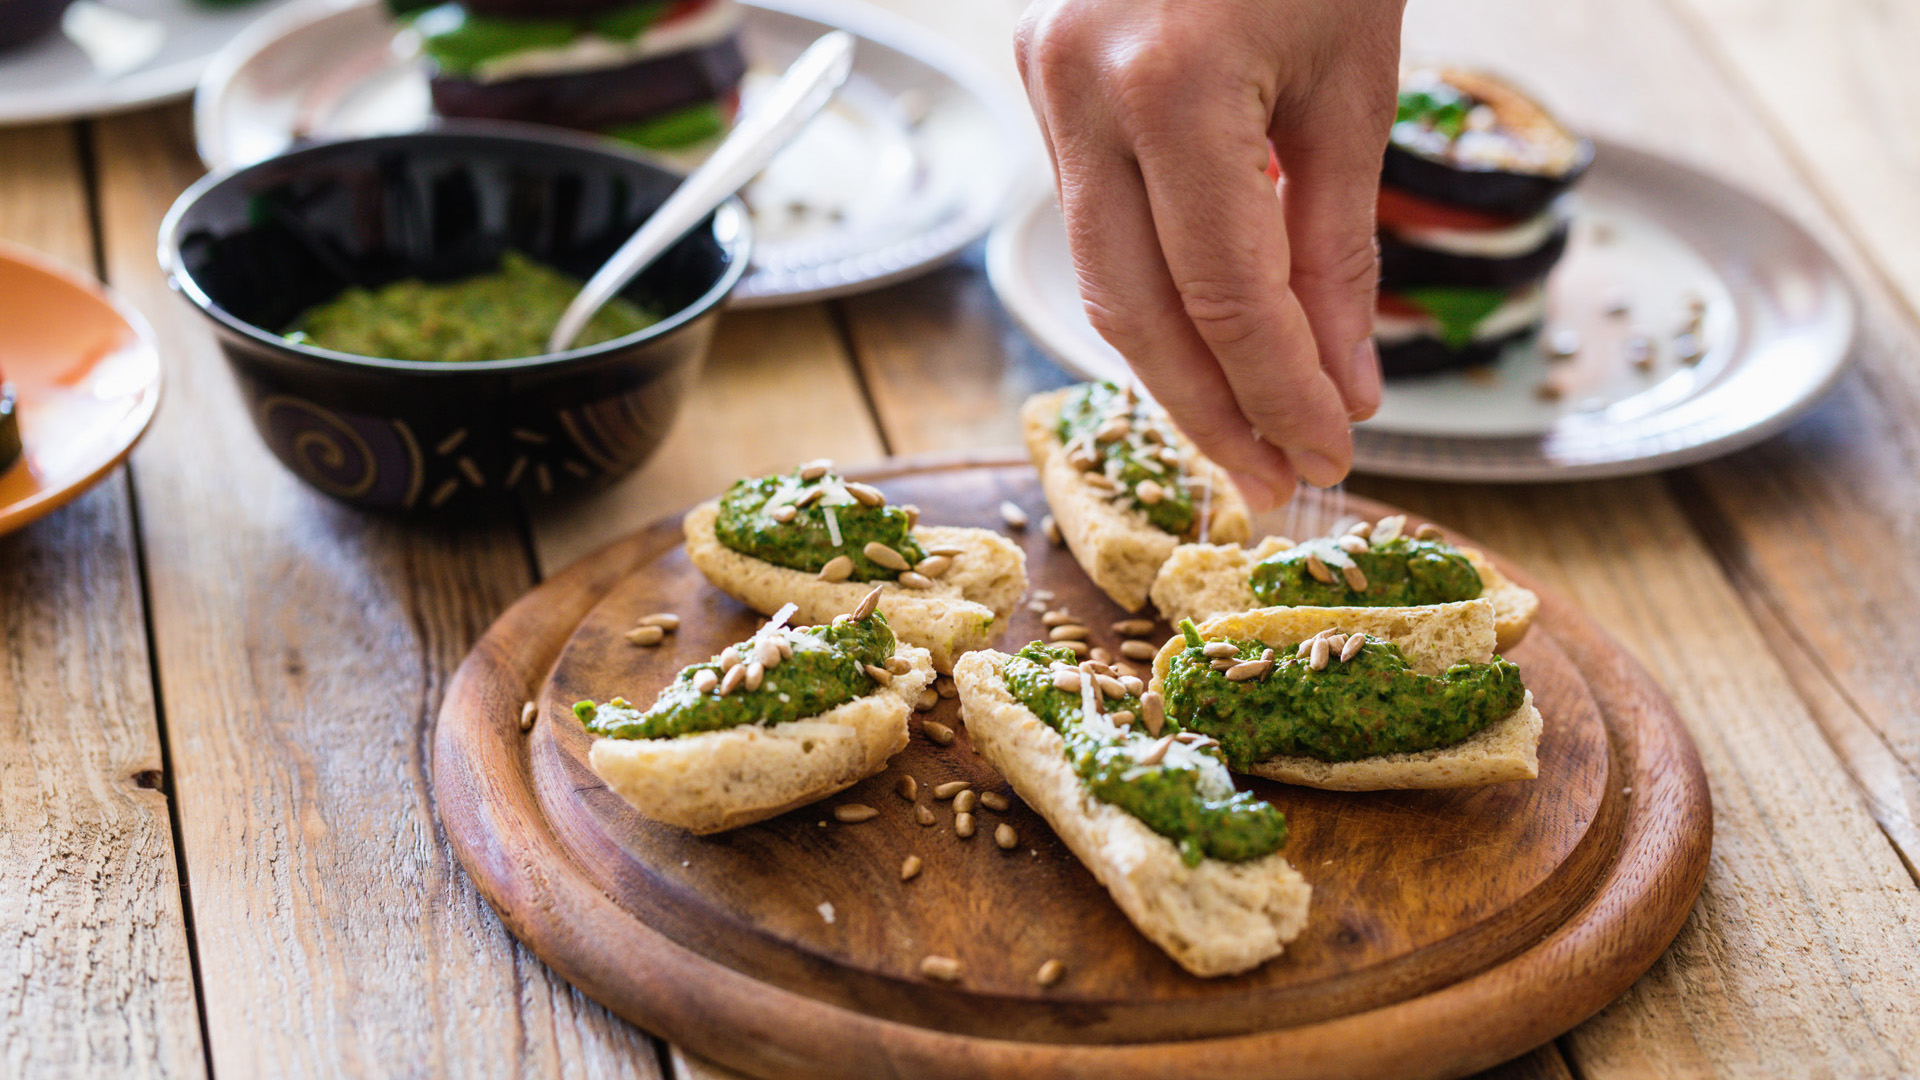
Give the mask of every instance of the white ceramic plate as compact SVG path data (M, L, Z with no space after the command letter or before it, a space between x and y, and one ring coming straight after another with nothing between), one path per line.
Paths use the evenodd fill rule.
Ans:
M285 0L239 0L223 4L190 0L83 0L67 10L62 30L17 51L0 53L0 124L27 124L127 110L182 95L192 90L211 58L249 24L285 5Z
M1027 115L940 39L888 13L842 0L754 0L746 5L742 40L751 68L742 92L746 102L809 43L835 27L860 37L853 74L833 103L744 193L755 220L754 263L730 302L741 307L794 303L862 291L913 276L948 260L985 234L1004 206L1013 178L1023 173L1032 154ZM280 152L296 142L416 130L432 122L425 75L379 4L360 0L309 0L241 36L211 64L196 96L196 137L202 159L215 170L248 164Z
M1773 434L1822 395L1843 371L1854 335L1857 301L1833 259L1799 225L1746 192L1664 158L1603 140L1594 167L1580 185L1575 237L1549 284L1549 334L1511 349L1487 369L1389 381L1380 413L1355 429L1355 469L1374 474L1477 481L1556 480L1632 474L1669 468L1730 452ZM1039 195L995 231L988 248L989 278L1015 320L1064 366L1083 378L1126 378L1125 361L1086 323L1059 212L1051 194ZM1700 356L1683 363L1675 337L1691 322L1698 303ZM1570 359L1547 355L1554 330L1571 331L1580 348ZM1652 363L1645 370L1628 361L1631 337L1644 337L1654 345ZM1616 298L1625 300L1625 313L1608 313Z

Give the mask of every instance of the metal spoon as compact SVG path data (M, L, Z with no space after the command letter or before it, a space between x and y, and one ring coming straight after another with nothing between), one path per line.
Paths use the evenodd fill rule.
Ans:
M562 316L547 342L548 353L567 350L594 314L624 286L762 170L767 164L823 107L850 73L855 39L844 31L833 31L814 42L747 113L733 131L587 282Z

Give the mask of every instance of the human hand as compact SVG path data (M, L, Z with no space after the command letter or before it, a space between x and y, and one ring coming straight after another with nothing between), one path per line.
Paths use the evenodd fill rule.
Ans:
M1084 304L1094 327L1125 356L1143 384L1203 453L1227 469L1257 509L1289 499L1296 475L1322 487L1338 482L1352 465L1351 421L1371 415L1380 401L1380 371L1370 332L1376 283L1375 202L1382 157L1395 111L1402 0L1035 0L1016 34L1016 58L1053 161ZM1270 143L1284 175L1281 198L1266 174Z

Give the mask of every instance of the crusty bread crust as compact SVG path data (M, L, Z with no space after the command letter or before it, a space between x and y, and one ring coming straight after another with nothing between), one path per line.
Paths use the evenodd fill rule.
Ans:
M1169 555L1150 587L1150 596L1157 610L1172 625L1189 618L1198 623L1222 614L1252 610L1258 603L1247 580L1255 563L1290 546L1280 538L1267 537L1251 551L1236 544L1182 544ZM1473 565L1483 584L1482 597L1493 603L1498 652L1505 652L1521 642L1538 610L1537 595L1506 577L1480 550L1461 546L1460 553Z
M702 835L726 830L766 819L826 797L884 769L889 758L908 744L908 718L913 702L935 677L928 650L900 644L894 653L910 662L912 669L871 693L808 718L769 726L750 724L723 730L663 739L596 739L589 752L590 767L615 792L646 816Z
M887 581L878 603L897 638L930 651L936 671L949 672L960 654L988 646L1027 587L1024 551L1005 537L990 530L920 525L913 534L923 547L949 545L966 549L928 589L911 589ZM795 625L819 624L856 607L876 582L824 582L816 574L784 568L726 547L714 533L720 505L715 499L695 507L683 519L687 553L692 562L712 584L761 613L770 615L788 602L796 604Z
M1089 485L1068 461L1065 449L1055 430L1061 404L1071 387L1029 397L1021 409L1024 437L1061 536L1091 580L1130 613L1141 609L1160 566L1182 541L1152 525L1142 511L1115 503ZM1209 478L1212 488L1209 539L1223 543L1242 541L1250 536L1250 511L1223 469L1195 454L1194 471Z
M1279 852L1240 864L1209 859L1190 867L1183 862L1176 845L1124 811L1089 795L1065 756L1063 739L1009 693L999 673L1008 656L990 650L963 656L954 673L965 722L974 747L1009 780L1015 791L1047 820L1057 834L1098 879L1137 928L1189 972L1204 977L1244 972L1279 954L1305 927L1312 888Z
M1276 607L1223 615L1197 625L1203 639L1256 639L1275 647L1293 645L1325 629L1365 633L1394 642L1422 674L1439 674L1458 662L1487 663L1493 659L1495 640L1493 603L1485 597L1456 603L1406 608L1348 608ZM1279 755L1254 764L1248 772L1286 783L1335 790L1425 789L1478 786L1538 776L1537 748L1544 724L1528 691L1520 708L1457 744L1415 753L1388 754L1347 762L1325 762L1310 757ZM1185 644L1178 635L1164 644L1154 661L1152 687L1162 691L1172 658Z

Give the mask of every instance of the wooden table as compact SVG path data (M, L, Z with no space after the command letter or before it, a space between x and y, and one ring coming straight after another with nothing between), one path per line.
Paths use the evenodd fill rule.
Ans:
M845 301L726 316L698 392L662 452L638 474L588 503L490 527L440 531L360 516L308 490L263 451L206 328L165 286L153 259L159 219L198 173L183 106L0 133L0 234L100 274L147 312L163 339L167 384L159 419L129 465L75 504L0 543L0 1067L6 1076L719 1075L586 1000L514 942L451 857L435 816L427 771L429 733L445 681L479 631L516 595L598 544L751 474L823 454L842 460L1014 445L1019 399L1067 380L1007 323L973 256L919 281ZM1671 154L1764 193L1830 243L1861 283L1870 310L1853 375L1787 434L1720 462L1658 476L1573 486L1449 486L1357 479L1351 487L1450 522L1504 551L1588 607L1665 682L1694 733L1713 786L1716 843L1703 895L1672 949L1626 996L1564 1037L1497 1071L1510 1076L1767 1075L1887 1076L1920 1073L1920 678L1920 167L1920 7L1861 0L1413 0L1409 51L1484 58L1535 86L1578 125ZM1017 0L896 0L890 5L939 26L1012 77L1004 45Z

